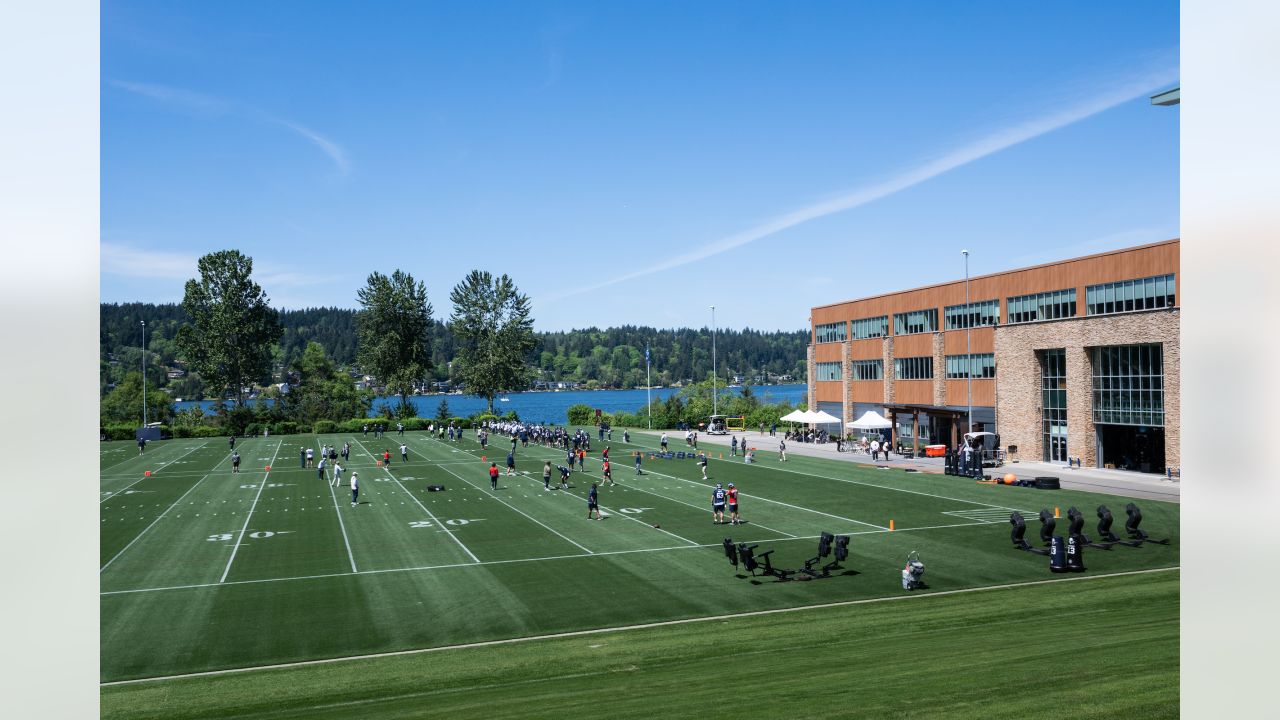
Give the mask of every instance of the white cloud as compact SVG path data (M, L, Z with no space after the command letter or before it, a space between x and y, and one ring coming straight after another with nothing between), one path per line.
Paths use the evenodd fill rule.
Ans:
M1011 147L1075 123L1132 100L1166 88L1178 80L1178 66L1172 65L1127 78L1089 97L1073 101L1031 120L999 129L977 140L953 149L931 160L881 180L774 217L747 230L712 241L690 252L675 256L653 266L615 276L599 283L575 287L543 299L548 302L588 293L630 280L682 266L741 247L749 243L816 219L862 206L922 183L955 169Z
M197 271L197 256L177 252L145 250L103 241L100 246L101 273L130 277L173 279L184 280L194 276Z

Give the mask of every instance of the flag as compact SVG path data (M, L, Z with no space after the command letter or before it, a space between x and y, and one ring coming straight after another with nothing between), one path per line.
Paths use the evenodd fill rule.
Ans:
M650 346L646 345L645 352L645 359L647 367L650 363L650 354L649 347Z

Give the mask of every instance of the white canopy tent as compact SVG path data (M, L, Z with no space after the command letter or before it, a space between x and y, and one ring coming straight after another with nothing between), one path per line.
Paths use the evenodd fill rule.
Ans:
M860 418L852 422L847 423L847 427L854 429L868 430L873 429L889 429L893 424L874 410L865 412Z
M817 412L810 413L811 416L808 422L820 424L840 423L840 419L824 411L819 411Z
M779 418L780 421L785 422L798 422L803 423L810 422L808 411L795 410L788 414Z

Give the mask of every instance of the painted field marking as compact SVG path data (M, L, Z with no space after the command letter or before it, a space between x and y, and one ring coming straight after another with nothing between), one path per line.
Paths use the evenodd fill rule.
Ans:
M486 647L544 640L550 640L713 621L723 622L728 619L761 616L889 602L907 602L920 599L1012 589L1034 586L1180 571L1180 566L1092 575L1062 577L1016 583L872 598L778 608L709 616L549 634L371 654L283 663L100 683L101 687L165 681L187 678L213 676L371 659Z
M437 518L422 503L418 498L407 490L395 477L388 467L381 468L388 474L405 493L409 495L431 520L438 522ZM453 539L473 561L475 563L480 563L479 559L472 552L455 534L449 533L449 537ZM369 457L374 457L359 439L355 440Z
M595 554L593 551L568 537L551 527L522 511L498 497L491 492L486 493L483 489L459 475L449 468L445 468L445 471L462 481L475 488L483 494L487 494L505 506L513 510L556 535L589 554Z
M329 487L329 492L333 501L335 512L337 515L350 563L351 567L353 573L358 571L357 568L348 536L345 529L345 525L334 490L333 484L326 483Z
M99 504L130 488L149 476L144 475L131 483L120 491L117 491L103 498ZM196 450L203 448L209 443L206 441L177 457L175 460L185 457ZM154 475L167 466L173 464L174 461L160 465L156 470L150 472Z
M948 511L940 513L944 515L992 523L1007 523L1012 511L1001 508L979 508ZM1033 518L1038 517L1039 510L1016 510L1025 516Z
M266 479L270 474L269 470L264 476L264 480L261 485L247 514L246 519L234 546L231 555L225 568L219 583L224 583L243 539L254 510L263 490L267 484ZM278 441L276 450L271 459L271 465L275 465L275 458L284 440L282 439Z
M159 515L145 528L110 560L100 568L100 574L103 572L154 526L158 521L164 517L213 472L210 472L194 484L181 496L176 500L163 512Z

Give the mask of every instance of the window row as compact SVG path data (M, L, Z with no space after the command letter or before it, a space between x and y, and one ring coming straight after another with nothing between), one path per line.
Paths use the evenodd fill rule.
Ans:
M852 379L857 380L879 380L883 379L883 361L878 359L876 360L863 360L853 361L851 367Z
M946 356L946 379L985 378L995 378L995 367L994 354L989 353L985 354L960 355Z
M1076 289L1063 290L1012 297L1007 298L1006 305L1009 324L1022 323L1054 319L1074 317L1077 311L1076 298Z
M931 355L921 357L894 358L895 378L901 380L920 380L933 378L933 359Z
M1090 286L1086 288L1086 306L1088 315L1095 315L1127 312L1175 306L1176 282L1173 274L1116 282Z
M847 337L847 323L843 322L837 322L815 326L815 343L843 342Z
M852 340L880 337L888 336L888 316L877 317L854 320L851 322L852 330Z
M816 380L821 381L837 381L842 380L841 362L820 362L816 364Z
M1141 345L1105 346L1092 348L1092 373L1095 379L1106 377L1163 377L1162 348L1161 344L1143 344Z
M938 331L938 314L935 308L894 314L894 335L903 335L934 332Z
M950 306L944 308L945 330L951 330L998 325L1000 317L1000 303L997 299Z

